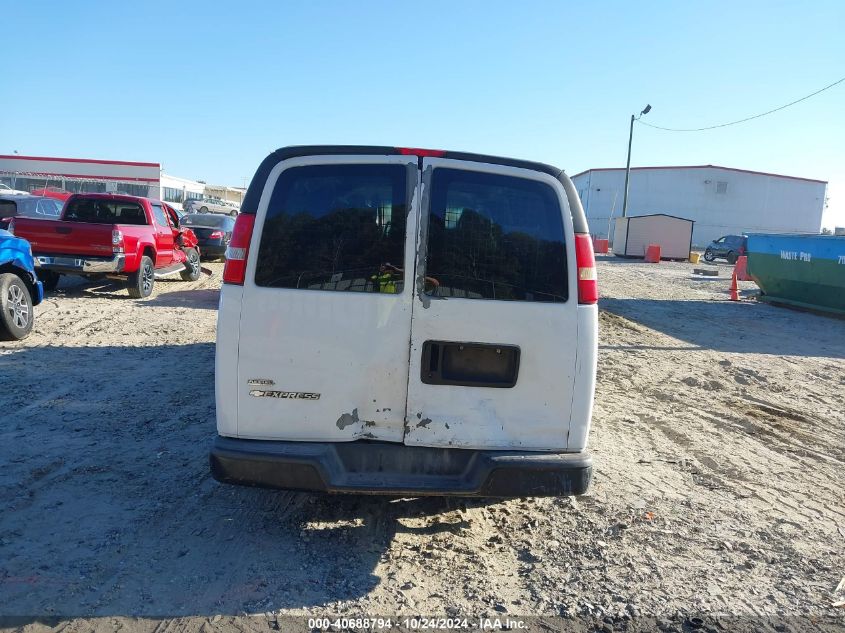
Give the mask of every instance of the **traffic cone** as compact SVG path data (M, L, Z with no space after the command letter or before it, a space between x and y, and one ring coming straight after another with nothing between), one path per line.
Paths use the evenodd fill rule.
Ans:
M739 301L738 293L738 289L737 276L736 270L734 270L732 276L730 291L730 301Z

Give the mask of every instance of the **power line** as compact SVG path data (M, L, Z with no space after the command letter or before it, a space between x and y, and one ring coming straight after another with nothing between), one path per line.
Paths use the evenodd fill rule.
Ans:
M710 130L735 125L766 116L784 109L813 97L841 83L845 82L845 77L840 79L810 94L789 103L765 112L735 121L706 127L696 128L673 128L663 127L651 124L638 119L636 120L641 124L653 128L665 131L680 132L694 132Z

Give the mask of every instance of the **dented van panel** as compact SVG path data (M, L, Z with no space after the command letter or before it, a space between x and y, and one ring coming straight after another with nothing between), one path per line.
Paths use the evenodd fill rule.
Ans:
M422 291L426 277L438 276L427 269L428 220L432 196L424 193L432 187L432 174L438 169L462 170L531 181L547 186L555 194L563 232L571 235L573 230L567 199L561 183L547 174L512 167L426 157L423 164L423 205L418 252L416 293L413 298L410 363L407 411L410 422L407 426L404 441L407 445L428 446L447 446L477 449L517 449L544 451L566 450L576 369L578 329L577 302L574 298L555 303L524 300L483 300L466 296L433 296ZM424 383L420 375L425 371L423 353L425 342L442 340L469 341L519 348L521 354L516 383L511 388L491 389L488 382L478 381L485 386L461 386ZM570 248L565 252L568 287L575 287L575 250ZM420 425L418 420L430 420Z
M396 293L303 290L291 288L261 287L256 282L261 234L255 235L243 291L238 367L238 438L350 442L361 438L402 442L408 374L408 335L411 311L411 284L406 284ZM400 269L413 269L414 238L418 213L416 157L310 157L294 159L278 165L269 176L256 217L256 226L264 225L275 184L287 170L341 161L350 165L376 163L406 167L405 196L408 238L403 232L405 259L394 264ZM274 389L320 393L319 400L251 397L248 380L255 376L268 377L277 383ZM373 283L372 274L360 275L364 283Z

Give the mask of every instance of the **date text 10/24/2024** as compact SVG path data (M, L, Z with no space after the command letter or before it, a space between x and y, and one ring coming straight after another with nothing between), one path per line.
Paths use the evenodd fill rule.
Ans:
M503 630L519 630L528 628L527 623L517 618L489 618L485 617L471 618L404 617L392 618L365 617L353 618L308 618L308 628L312 630L326 630L330 629L353 630L456 630L496 631Z

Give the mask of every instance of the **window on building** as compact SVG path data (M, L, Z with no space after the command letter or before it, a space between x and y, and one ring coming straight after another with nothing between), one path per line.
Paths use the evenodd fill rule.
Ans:
M718 181L716 184L716 193L719 194L726 194L728 183L724 181Z
M435 170L432 178L426 267L427 291L434 296L540 302L561 302L567 299L566 255L562 214L556 193L549 185L534 180L476 172L440 168Z
M61 188L62 182L60 178L31 177L15 176L3 181L15 189L23 191L32 191L38 189L42 189L46 187L54 187Z
M107 191L106 183L101 181L86 181L66 180L64 188L68 191L74 193L102 193Z
M318 165L286 169L281 175L271 197L260 241L255 282L258 286L330 291L400 293L404 285L404 255L406 208L406 169L404 165Z
M180 203L183 201L183 193L181 189L169 187L163 187L163 200L167 202Z
M124 183L118 183L116 192L128 195L143 197L149 196L149 186L145 185Z

